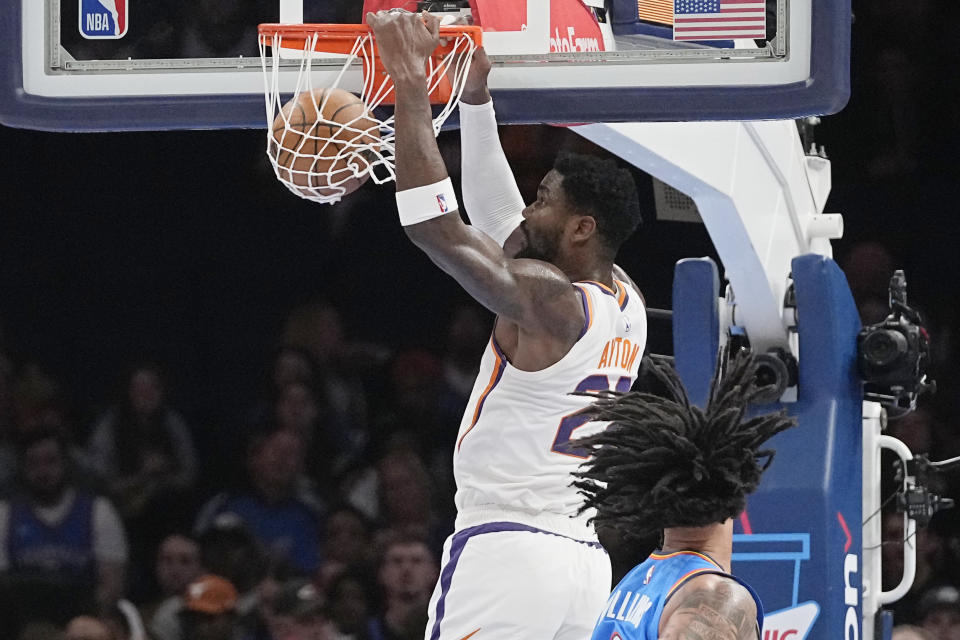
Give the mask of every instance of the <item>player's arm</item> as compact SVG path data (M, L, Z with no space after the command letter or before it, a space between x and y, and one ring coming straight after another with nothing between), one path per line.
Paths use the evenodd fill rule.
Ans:
M745 587L730 578L714 574L704 574L693 578L681 587L671 598L661 615L659 636L661 640L758 640L756 603Z
M482 47L473 53L473 59L460 100L461 178L465 212L474 226L483 231L502 246L522 220L523 200L500 141L492 98L488 90L487 79L492 64ZM507 255L515 255L510 250Z
M432 193L450 181L433 133L432 116L426 87L425 60L439 43L439 21L435 16L382 12L367 16L367 21L373 28L382 59L395 84L396 178L401 221L409 238L439 266L457 280L472 296L489 309L514 321L527 330L545 329L562 331L574 322L583 323L583 311L573 287L559 269L541 261L508 259L499 245L484 233L463 223L456 209L442 215L426 210L436 202ZM417 200L417 189L426 188L423 199Z

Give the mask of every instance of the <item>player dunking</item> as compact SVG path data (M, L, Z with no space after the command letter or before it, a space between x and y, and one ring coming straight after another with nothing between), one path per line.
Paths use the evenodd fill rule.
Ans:
M675 640L679 639L756 640L762 627L762 605L751 588L729 573L732 549L732 518L741 512L774 453L759 449L768 438L796 424L782 412L746 418L747 405L758 396L755 359L741 353L731 361L722 378L716 374L706 412L690 405L680 379L668 365L651 361L651 370L667 390L666 397L634 392L619 395L608 392L588 411L595 419L615 421L607 430L577 441L595 454L582 466L577 484L586 498L583 509L596 510L595 523L612 529L623 539L638 538L662 530L662 548L630 571L614 589L593 633L592 640Z
M618 248L639 224L639 204L631 175L611 162L585 156L563 155L541 183L536 202L525 208L498 142L491 107L486 107L486 121L464 129L464 137L482 137L481 159L466 153L463 159L464 195L473 226L464 225L434 136L424 74L425 59L438 45L438 21L435 16L384 12L368 15L382 59L395 84L396 173L398 213L409 238L481 303L498 315L458 436L454 454L458 514L455 533L446 541L441 574L430 604L429 640L535 639L580 640L587 638L610 590L610 563L587 521L589 514L578 514L580 499L569 483L586 453L570 443L571 438L600 427L578 414L590 400L571 393L609 389L628 390L636 377L646 340L646 318L641 296L613 262ZM473 93L486 93L484 73L473 77Z

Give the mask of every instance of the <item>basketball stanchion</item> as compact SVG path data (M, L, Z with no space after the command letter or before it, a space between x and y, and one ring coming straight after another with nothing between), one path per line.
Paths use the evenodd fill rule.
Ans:
M395 179L394 146L394 118L390 107L395 99L393 83L383 65L371 29L365 25L318 24L260 24L259 29L259 46L265 83L265 103L267 122L267 154L278 180L299 197L322 203L335 203L370 179L379 185ZM443 124L451 114L463 90L474 52L481 44L482 32L478 26L441 26L441 44L427 61L426 76L432 104L440 106L433 120L434 135L438 135ZM335 54L345 59L333 83L324 87L313 87L314 64L326 54ZM356 63L361 64L362 80L359 96L339 86ZM283 87L285 74L297 76L292 89ZM281 96L289 93L291 97L282 102ZM390 114L379 118L376 111Z

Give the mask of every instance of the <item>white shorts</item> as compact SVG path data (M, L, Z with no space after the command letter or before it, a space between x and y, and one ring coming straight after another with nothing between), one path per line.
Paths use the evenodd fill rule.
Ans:
M515 522L489 522L457 531L445 541L441 573L431 599L425 640L588 640L604 607L611 588L611 566L606 552L597 542L584 542Z

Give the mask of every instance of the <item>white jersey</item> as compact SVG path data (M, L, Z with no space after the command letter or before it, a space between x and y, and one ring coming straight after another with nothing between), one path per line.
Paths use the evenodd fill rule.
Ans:
M571 485L572 474L586 458L585 452L569 442L607 426L603 423L590 423L576 413L592 402L591 398L571 394L576 391L629 390L637 376L647 337L646 313L641 296L627 284L615 280L616 292L597 282L574 282L581 296L586 318L582 336L559 361L541 371L529 372L512 367L492 337L482 358L480 370L460 427L454 454L454 473L457 485L458 529L491 520L506 519L502 512L521 515L517 520L580 539L596 539L591 527L586 526L587 514L571 519L583 501Z

